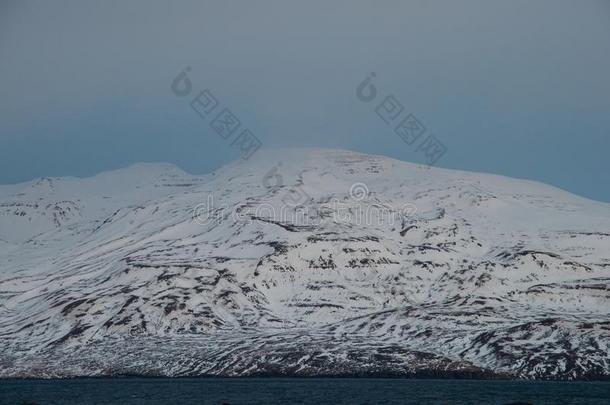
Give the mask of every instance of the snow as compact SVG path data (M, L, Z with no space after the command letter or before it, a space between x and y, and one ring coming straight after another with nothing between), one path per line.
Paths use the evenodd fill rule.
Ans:
M597 378L610 375L610 205L585 199L544 184L493 175L434 168L344 150L294 149L261 151L250 160L232 163L207 176L192 176L168 164L140 164L88 178L46 178L18 185L0 186L0 372L0 376L47 376L102 375L124 372L170 375L283 373L304 375L378 371L402 374L434 370L470 370L529 378ZM369 192L363 199L349 194L353 184L362 183ZM211 205L214 213L209 222L193 213ZM367 219L344 213L371 212Z

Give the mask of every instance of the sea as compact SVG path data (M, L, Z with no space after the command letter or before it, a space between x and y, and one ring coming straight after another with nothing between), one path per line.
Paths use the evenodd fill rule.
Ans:
M547 382L480 380L459 380L355 378L147 378L126 377L122 378L85 378L58 380L14 379L0 380L0 404L23 405L54 405L114 405L137 404L147 405L166 404L317 404L496 404L500 405L509 404L610 404L610 382Z

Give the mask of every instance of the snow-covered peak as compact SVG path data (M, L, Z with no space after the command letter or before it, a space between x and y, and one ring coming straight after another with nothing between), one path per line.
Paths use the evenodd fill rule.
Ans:
M205 176L191 176L171 165L141 164L87 178L43 179L16 186L0 187L0 355L0 375L95 375L119 372L172 375L209 374L235 375L281 370L288 374L341 373L352 370L406 374L437 369L483 373L501 373L530 378L577 378L609 375L610 205L588 200L540 183L499 176L429 167L344 150L285 149L260 151L247 161L236 161ZM156 350L150 358L132 357L152 347Z
M23 242L39 234L78 223L98 220L118 208L141 204L152 199L165 197L184 189L191 188L201 182L202 178L188 175L174 165L163 163L138 163L129 167L101 173L91 177L82 178L72 177L45 177L18 184L0 186L0 237L8 241Z

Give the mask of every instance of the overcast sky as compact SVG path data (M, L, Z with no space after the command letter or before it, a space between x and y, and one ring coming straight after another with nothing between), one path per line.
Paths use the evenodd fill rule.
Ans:
M171 162L192 173L204 173L240 156L238 150L209 127L210 119L201 118L189 107L190 96L178 97L171 90L172 80L188 65L194 93L208 87L223 108L227 108L268 147L307 146L347 148L417 162L426 161L414 145L406 145L374 111L378 101L391 94L404 106L404 113L414 114L448 149L437 166L494 173L542 181L594 199L610 200L610 0L572 0L309 1L4 1L0 1L0 183L15 183L41 176L88 175L142 161ZM356 97L356 86L373 71L378 95L374 102L364 103Z

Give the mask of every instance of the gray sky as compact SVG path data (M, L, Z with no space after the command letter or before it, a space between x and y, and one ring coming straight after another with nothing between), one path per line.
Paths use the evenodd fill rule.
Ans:
M237 149L210 129L210 119L201 119L189 106L189 97L180 98L171 93L171 81L188 65L194 92L208 87L223 107L228 107L267 147L303 146L338 147L392 156L406 161L425 162L423 155L402 141L374 112L376 103L391 94L448 148L438 166L495 173L542 181L594 199L610 201L610 36L610 2L606 0L569 0L323 1L187 1L165 2L139 1L5 1L0 2L0 183L13 183L41 176L88 175L140 161L169 161L192 173L203 173L240 156ZM367 105L356 98L355 87L373 71L379 99Z

